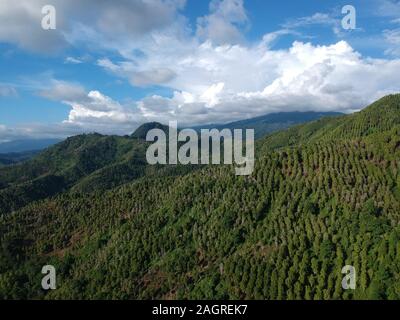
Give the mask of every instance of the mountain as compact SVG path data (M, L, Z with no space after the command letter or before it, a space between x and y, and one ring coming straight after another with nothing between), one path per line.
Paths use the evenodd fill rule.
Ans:
M0 154L9 153L18 153L22 152L38 150L42 150L61 141L60 139L27 139L23 140L17 140L6 142L0 143Z
M168 126L166 126L156 122L152 122L150 123L146 123L142 125L138 128L135 131L131 136L138 139L145 140L148 132L149 131L153 129L160 129L165 132L167 133L168 131Z
M275 113L262 116L245 120L243 120L226 124L216 124L200 127L196 127L197 130L204 129L210 129L215 128L221 130L226 128L231 130L236 129L254 129L256 139L261 138L270 133L286 129L292 126L316 120L327 117L335 117L343 115L342 113L334 112L282 112L280 113Z
M259 117L223 124L213 124L193 127L194 130L199 131L202 129L216 129L220 130L225 129L254 129L256 140L265 136L265 135L297 125L327 117L335 117L343 115L342 113L334 112L282 112L280 113L275 113L266 115ZM141 125L131 136L145 141L147 132L153 129L160 129L167 133L169 127L156 122L152 122Z
M10 153L0 154L0 166L7 165L16 164L23 161L27 160L35 156L38 152L39 151L28 151L24 152Z
M128 136L123 137L117 136L106 136L95 133L81 135L69 138L42 152L34 158L15 166L0 168L0 214L18 209L35 200L43 199L67 191L84 193L89 192L106 190L138 179L143 176L164 175L172 175L184 173L193 168L184 166L165 167L148 165L145 156L148 143Z
M384 98L356 114L323 119L290 128L267 136L257 142L255 172L250 176L236 177L232 166L208 166L188 169L175 174L164 172L170 167L152 168L154 174L145 174L137 179L126 178L131 169L130 164L138 162L142 169L151 170L139 161L146 143L135 138L86 135L70 138L21 165L0 169L0 208L4 208L0 220L0 297L7 299L304 299L400 299L400 95L392 95ZM46 292L40 289L42 265L54 265L57 272L57 289ZM356 290L343 290L341 269L347 265L353 266L358 274ZM23 196L19 203L10 207L9 202L19 191ZM36 192L41 200L29 199L31 192ZM54 192L61 183L64 187L63 192ZM22 192L21 185L31 191ZM116 183L120 178L127 183Z
M47 198L66 191L85 192L102 191L131 182L146 176L163 175L167 176L184 174L192 170L198 170L200 166L148 166L145 157L146 151L149 144L145 140L148 131L152 129L160 129L168 133L168 126L155 122L142 124L131 136L107 136L96 133L92 134L84 134L69 138L45 150L32 159L17 166L0 168L0 214L18 209L33 201ZM295 116L300 121L323 116L323 113L289 113L287 117L283 114L269 116L262 118L267 130L272 130L268 121L276 126L279 120L287 119L286 126L295 121ZM0 164L7 165L18 162L14 159L4 158ZM257 123L258 127L261 128L261 120L248 120L241 124ZM28 155L33 153L25 153L26 157L20 160L29 160ZM231 128L237 128L233 122Z

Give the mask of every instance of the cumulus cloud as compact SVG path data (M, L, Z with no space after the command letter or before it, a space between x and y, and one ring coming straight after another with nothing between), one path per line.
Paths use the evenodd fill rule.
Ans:
M42 7L50 3L46 0L39 0L35 1L23 0L17 2L12 0L2 0L0 3L0 41L13 43L25 49L44 52L60 49L65 46L63 35L59 32L54 32L54 30L43 30L41 26L41 21L43 16L41 12ZM60 27L64 26L63 19L59 17L58 22Z
M114 126L126 125L129 130L144 120L138 111L136 104L130 105L122 105L118 102L96 90L87 92L83 87L77 84L56 80L52 80L52 85L46 89L38 92L39 96L52 100L59 101L71 107L68 119L64 121L64 124L74 125L96 129L100 132L106 130L110 133L110 128Z
M46 88L39 91L39 95L48 99L56 101L63 101L67 102L76 101L81 101L86 99L87 95L84 88L78 84L74 84L63 81L55 80L52 79L49 84Z
M381 96L400 90L399 74L400 60L392 60L364 58L345 41L340 41L335 44L324 46L314 45L310 43L296 42L288 49L274 50L268 47L266 39L253 46L237 45L216 46L209 42L195 44L190 42L185 49L173 55L169 53L163 56L161 51L157 56L146 56L143 61L137 59L138 65L161 65L164 60L165 66L171 66L176 75L169 83L169 87L175 88L173 96L169 98L157 96L151 96L137 103L141 112L149 120L167 120L175 119L186 124L235 120L275 112L300 110L335 111L349 112L360 109ZM101 65L111 72L124 73L128 79L134 72L134 63L124 62L117 66L110 61Z
M200 39L207 39L218 45L223 44L239 43L243 40L243 36L240 27L247 23L248 20L246 12L243 5L243 0L212 0L210 4L210 14L204 17L198 18L197 25L197 34Z
M258 116L274 112L299 111L333 111L352 112L360 109L377 99L387 94L400 91L400 59L377 59L365 58L343 40L331 45L320 46L309 43L296 42L288 49L273 50L263 41L252 46L236 45L215 46L211 42L187 44L188 48L173 55L169 53L163 56L161 51L157 57L145 55L139 63L128 60L117 64L106 58L97 63L112 72L130 79L137 74L134 65L144 65L173 66L174 78L169 81L168 88L174 88L171 97L151 95L143 99L125 104L118 102L98 91L87 91L79 85L53 80L53 85L39 93L46 98L62 101L71 107L69 117L64 123L69 125L80 126L102 132L121 132L124 127L126 134L134 130L140 123L152 121L167 122L176 119L181 126L231 121Z
M76 23L66 38L70 42L86 40L100 43L115 53L98 60L97 65L117 77L126 79L134 87L160 86L166 88L172 93L168 96L150 95L141 100L122 103L113 99L98 90L87 91L80 85L53 79L48 87L38 92L42 97L63 102L71 108L68 118L60 126L73 130L79 128L107 133L131 132L141 123L149 121L160 121L166 123L171 120L177 120L180 125L194 125L230 121L253 117L273 112L296 111L335 111L352 112L387 94L400 91L400 59L375 59L364 57L356 51L345 41L324 45L296 41L286 49L274 49L272 43L278 38L289 34L297 35L295 28L315 24L322 24L335 28L339 22L329 15L319 14L290 21L279 30L265 34L261 39L250 44L243 41L242 29L249 22L242 0L215 0L211 2L209 14L199 19L194 30L190 29L186 20L177 14L185 1L171 0L148 0L122 1L110 11L105 10L110 2L101 0L93 7L96 13L104 13L104 22L115 16L118 10L136 11L123 13L121 21L111 26L117 32L113 40L102 22L90 18L88 23ZM389 29L386 34L387 40L397 46L398 34ZM149 20L131 22L132 16L140 12ZM160 21L153 21L152 11L160 15ZM93 4L88 0L83 0L79 6ZM76 21L84 21L79 14Z
M154 85L159 85L168 83L169 81L173 79L176 75L171 69L167 68L161 68L157 69L153 69L134 73L132 77L132 82L133 84L141 87L145 86Z
M8 136L21 134L23 137L29 132L29 128L36 128L32 135L43 137L37 130L42 129L46 132L55 136L60 136L63 127L66 134L84 132L97 132L111 134L124 134L132 132L135 128L146 120L141 114L136 102L131 102L122 104L97 90L87 90L80 84L54 79L48 74L44 74L41 80L28 85L35 94L46 99L60 102L70 107L68 118L61 123L48 126L50 131L47 131L46 126L31 124L27 126L18 126L14 128L7 128ZM0 135L1 139L5 135L4 130Z
M170 81L176 77L176 73L167 66L153 67L149 66L147 67L145 63L141 64L138 64L133 61L126 61L119 64L114 63L108 59L104 58L97 61L97 64L107 70L121 77L126 77L133 86L144 87L156 85L167 85Z
M109 122L115 124L134 121L134 114L129 112L120 105L119 103L97 91L90 91L85 98L80 100L68 101L64 102L71 106L72 110L70 111L69 118L66 122L73 123L95 123L99 125Z
M68 119L60 123L49 124L31 123L9 127L0 123L0 141L6 141L30 138L65 138L69 136L85 133L99 132L105 134L113 134L122 135L130 133L137 127L147 120L140 114L137 104L129 105L123 105L98 91L92 91L86 92L84 88L78 85L56 80L52 80L53 85L46 91L41 91L37 93L48 99L60 101L71 107Z
M37 52L49 53L61 49L82 39L85 34L81 32L82 28L94 38L102 37L107 42L111 42L115 39L123 40L140 38L150 32L167 26L174 21L178 10L184 7L186 0L121 0L117 2L105 0L71 0L67 1L59 0L20 0L16 1L10 0L1 0L0 5L0 41L13 43L23 48ZM53 5L56 10L56 30L42 30L41 23L43 16L42 9L45 5Z
M107 0L96 0L89 3L91 9L97 7L96 11L100 13L97 22L99 30L114 37L118 34L140 36L149 32L155 29L159 29L166 26L171 23L175 16L176 10L184 7L185 1L181 0L124 0L111 3Z

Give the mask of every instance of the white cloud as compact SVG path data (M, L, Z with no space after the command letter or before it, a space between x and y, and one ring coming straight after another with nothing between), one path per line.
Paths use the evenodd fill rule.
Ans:
M118 64L113 63L109 59L106 58L97 60L97 64L102 67L118 76L127 78L133 86L144 87L156 85L166 85L177 76L172 69L167 66L153 67L149 66L147 70L146 64L138 65L133 62L125 62Z
M81 59L72 57L67 57L64 62L66 64L80 64L84 62Z
M84 88L77 84L68 83L68 82L51 79L50 82L46 88L39 91L39 95L48 99L56 101L64 101L68 102L73 101L81 101L86 99L87 95Z
M184 2L176 0L148 0L122 1L121 5L106 13L107 1L101 0L95 7L96 13L104 13L106 22L117 14L115 10L132 10L139 7L138 12L124 12L120 22L107 29L105 24L99 20L83 23L84 19L78 13L77 22L65 38L72 43L99 43L107 49L120 54L115 60L107 57L108 51L103 51L105 57L97 61L98 65L117 77L126 79L134 86L142 87L155 85L167 88L172 92L170 96L151 95L141 100L126 104L116 101L97 90L87 91L79 85L52 79L46 89L41 88L40 95L46 98L63 102L71 107L69 118L57 128L67 127L71 131L79 128L107 133L131 132L142 122L178 120L181 125L224 122L262 115L273 112L294 111L337 111L350 112L359 109L386 94L400 91L400 59L373 59L364 57L343 40L329 45L319 45L296 41L288 49L274 49L271 45L278 37L290 34L296 35L294 28L315 24L322 24L335 28L339 22L329 15L319 13L312 16L291 21L281 30L268 33L259 41L249 44L244 42L241 30L249 22L241 0L212 1L209 15L199 19L195 30L190 29L186 20L177 13ZM397 46L398 34L387 30L387 39ZM130 21L139 11L150 21ZM113 39L107 32L118 31ZM91 0L81 2L85 5L92 4ZM160 21L156 21L156 13L161 15Z
M105 134L115 134L122 135L132 133L134 129L147 120L140 113L136 104L130 105L122 105L118 102L97 91L85 92L83 88L74 84L53 80L53 87L49 88L48 93L40 92L44 97L54 100L59 100L71 107L68 119L60 123L48 124L30 123L9 127L0 123L0 141L6 141L30 138L65 138L69 136L85 133L97 132ZM49 92L53 92L52 96Z
M132 76L131 83L137 86L142 87L152 85L158 85L165 84L172 80L176 75L171 69L167 68L161 68L157 69L153 69L134 73Z
M317 25L330 27L335 35L340 36L343 34L341 23L341 18L336 17L332 14L324 13L318 13L313 14L313 15L290 20L282 25L286 29L294 29L308 27Z
M34 1L24 0L17 1L9 0L2 0L0 3L0 42L8 42L13 43L25 49L37 51L44 53L62 48L64 45L64 40L62 34L59 32L54 32L54 30L46 31L41 28L41 20L43 16L40 11L44 5L49 4L47 0L38 0ZM62 17L59 17L58 22L60 28L64 25Z
M397 29L385 30L383 32L383 36L387 43L387 49L385 50L385 54L390 55L396 56L400 56L400 28L395 28Z
M312 25L318 24L327 25L334 25L337 23L335 19L330 15L325 13L318 13L320 12L313 14L312 16L308 16L290 20L283 25L284 27L289 28L295 28Z
M198 18L197 25L197 34L200 39L204 39L211 40L215 45L238 43L243 42L243 36L240 27L247 23L248 20L246 12L243 5L243 0L212 0L210 4L210 14L204 17Z
M71 108L68 117L61 126L68 126L68 128L82 128L83 132L91 131L111 133L126 133L131 131L145 120L139 111L137 104L123 105L100 92L96 90L86 91L84 87L78 84L54 79L49 79L49 85L44 89L42 84L36 85L41 89L37 91L38 95L47 99L61 102Z
M64 121L65 124L74 125L93 129L93 131L104 132L121 132L128 133L130 132L141 123L145 121L145 119L140 113L136 105L123 105L98 91L89 91L85 97L78 97L74 100L65 101L63 102L71 107L68 119Z
M270 48L279 38L288 35L294 35L298 37L305 38L311 38L305 36L298 32L289 28L286 28L271 32L264 35L260 44L261 46L265 46Z
M183 8L186 0L123 0L116 2L105 0L71 0L67 1L61 0L1 0L0 5L0 42L8 42L13 43L25 49L45 53L50 53L85 39L82 28L94 38L103 38L106 43L111 43L116 40L123 41L140 38L152 31L166 27L176 19L177 11ZM41 12L43 6L51 4L56 8L56 30L42 30L41 21L44 16Z
M182 42L178 45L182 50L174 53L160 51L155 55L147 55L143 58L115 64L105 59L101 65L111 72L125 75L128 79L135 74L135 65L143 67L154 65L170 67L176 75L167 85L175 91L171 98L153 96L138 102L142 114L149 120L159 120L166 121L175 119L185 124L195 124L207 122L230 121L275 112L300 110L335 111L350 112L361 108L385 94L400 91L400 60L393 60L364 58L345 41L326 46L317 46L310 43L295 42L288 50L274 50L269 48L265 39L254 46L236 45L216 46L209 42L187 42L186 47ZM146 53L148 48L142 48Z

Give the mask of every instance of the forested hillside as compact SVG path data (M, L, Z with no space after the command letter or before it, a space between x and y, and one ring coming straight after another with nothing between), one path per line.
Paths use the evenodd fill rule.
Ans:
M8 165L15 164L28 160L32 158L40 152L36 151L25 151L27 152L4 153L0 154L0 162L4 165Z
M72 138L27 163L12 170L0 170L0 298L59 299L277 299L400 299L400 95L391 95L384 98L357 114L320 120L273 134L257 142L255 172L249 177L237 177L230 166L211 166L200 168L154 168L145 166L141 150L146 144L128 137L120 139L96 135ZM57 289L47 292L41 289L41 267L50 264L57 269ZM355 266L357 273L357 290L343 291L341 269L346 265ZM16 204L10 201L17 191L29 196L25 188L36 192L41 200L34 201L28 196ZM73 144L80 144L84 141L86 151L77 152ZM156 174L142 174L143 170L162 170ZM25 173L30 170L35 179L30 181ZM64 191L54 197L48 197L56 194L61 185ZM169 174L167 170L176 170L178 174Z
M149 144L145 140L134 137L106 136L98 134L88 134L72 137L42 152L38 156L19 165L0 168L0 215L16 210L32 202L56 195L70 190L87 193L93 191L106 190L135 180L143 176L162 175L173 175L186 173L194 168L184 167L158 167L148 166L145 158L146 150Z
M144 176L158 176L181 175L201 168L184 166L174 167L148 166L145 158L146 150L149 144L145 142L147 133L150 129L161 129L168 133L168 127L159 123L154 122L141 125L131 136L105 136L97 133L81 135L69 138L45 150L38 156L30 160L37 152L29 152L0 156L0 214L16 210L32 202L54 196L72 189L76 192L89 192L110 189L136 180ZM295 113L281 113L229 124L227 128L255 128L260 136L267 132L275 131L279 128L286 128L292 125L314 119L336 115L336 113L320 113L299 112ZM25 145L29 145L29 140L3 144L7 147ZM55 143L57 140L38 140L36 144ZM5 168L1 168L24 160L29 160L19 165Z

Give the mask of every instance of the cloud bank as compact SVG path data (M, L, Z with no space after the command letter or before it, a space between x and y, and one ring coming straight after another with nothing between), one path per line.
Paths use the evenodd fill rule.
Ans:
M296 28L311 24L324 24L339 34L337 21L326 14L318 13L312 16L289 21L279 29L266 34L258 41L246 42L245 31L250 22L242 0L211 0L208 16L199 17L193 28L181 12L185 5L185 0L142 0L120 1L116 4L107 0L59 1L41 1L56 5L61 28L51 36L44 36L43 31L34 29L33 38L29 39L25 31L37 23L37 9L41 2L22 0L11 6L11 0L3 0L0 5L0 31L0 41L12 42L27 50L40 51L47 47L49 51L68 46L81 46L85 44L93 50L104 52L104 56L97 60L96 65L115 77L129 82L132 87L141 88L164 87L171 91L169 96L150 95L141 100L122 103L107 96L98 90L87 90L81 85L53 79L46 89L36 93L40 96L67 104L71 109L67 120L53 128L56 133L64 127L66 132L95 131L106 133L130 133L142 122L177 120L180 125L194 125L238 120L274 112L297 111L333 111L352 112L360 109L377 99L387 94L400 91L400 60L395 57L380 59L365 57L353 49L348 42L340 40L328 45L297 41L285 49L275 49L270 45L276 38L297 34ZM388 53L394 55L399 43L398 29L386 30L384 36L393 46ZM6 19L19 22L20 26L3 28ZM66 63L84 63L79 58L66 58ZM3 126L0 135L9 130ZM392 2L386 1L385 11Z

